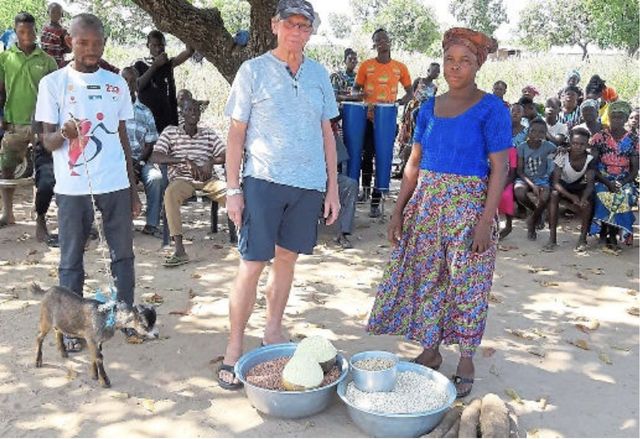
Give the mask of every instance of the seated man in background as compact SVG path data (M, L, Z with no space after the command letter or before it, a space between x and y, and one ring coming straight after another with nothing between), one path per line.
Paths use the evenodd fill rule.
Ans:
M182 225L180 209L183 202L194 195L196 189L206 192L210 199L219 203L225 203L226 184L217 178L212 166L225 163L225 145L213 130L206 128L198 127L201 115L200 103L195 100L186 100L183 107L184 124L179 126L168 126L161 134L152 154L152 162L169 165L169 184L165 191L164 202L170 236L175 240L175 252L166 258L163 265L167 267L174 267L188 263L189 259L183 244Z
M127 132L132 154L133 166L137 181L142 181L145 191L147 204L146 209L146 224L142 230L142 234L153 235L157 232L160 218L163 178L160 169L152 163L148 163L155 143L158 139L158 135L153 115L148 107L141 103L137 97L137 83L138 75L136 70L131 67L127 67L122 70L122 76L128 84L135 117L126 121Z

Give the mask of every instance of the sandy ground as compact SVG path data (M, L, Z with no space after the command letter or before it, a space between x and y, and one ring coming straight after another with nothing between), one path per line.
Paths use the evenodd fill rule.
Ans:
M161 340L130 346L119 333L104 346L105 365L114 387L104 390L88 377L88 356L83 352L65 360L58 357L51 334L44 342L44 368L34 369L34 346L39 302L27 298L26 287L33 280L46 287L57 283L58 252L34 241L34 222L26 215L31 196L25 188L18 193L18 225L0 231L0 436L92 436L105 437L136 436L317 436L334 437L361 436L338 397L325 413L306 419L291 421L267 417L254 410L242 392L228 392L219 388L213 374L224 348L227 328L227 300L238 261L237 251L227 243L226 232L207 237L209 211L205 203L192 203L185 209L191 264L173 269L161 268L160 240L136 233L137 302L155 293L165 301L158 306ZM471 398L493 391L504 398L518 415L521 429L532 437L639 437L639 318L628 313L629 308L638 307L638 247L628 248L618 257L606 255L593 247L585 257L572 253L578 223L563 219L559 233L561 249L552 254L539 251L549 232L542 231L538 243L527 243L522 222L516 220L514 233L501 245L487 329L476 359L476 383ZM415 356L420 348L397 337L371 337L364 332L365 322L390 249L384 238L385 223L367 218L365 206L359 206L354 250L342 251L334 247L330 230L323 231L315 256L300 258L285 321L291 337L320 333L330 338L347 355L370 349L386 349L407 357ZM87 293L105 281L95 241L86 255ZM261 294L246 336L246 350L259 346L264 317L265 300ZM455 347L446 347L441 372L448 376L454 373L457 360ZM514 390L522 400L513 400Z

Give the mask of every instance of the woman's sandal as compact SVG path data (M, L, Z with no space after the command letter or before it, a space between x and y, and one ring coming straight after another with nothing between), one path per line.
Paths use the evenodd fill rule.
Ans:
M217 380L220 387L226 390L236 390L242 387L243 383L239 381L235 382L237 378L235 373L234 366L229 365L222 363L218 369L217 374ZM232 375L232 379L231 382L224 380L221 375L221 372L226 372Z
M473 387L474 378L470 378L458 376L459 375L453 375L452 380L453 384L456 386L457 396L458 399L463 398L470 394ZM467 390L461 392L458 387L462 385L470 385Z
M438 355L440 357L440 361L437 364L433 365L428 365L423 363L417 360L420 358L420 355L410 360L411 363L413 363L421 365L425 367L427 367L435 371L437 371L440 367L443 361L442 356Z

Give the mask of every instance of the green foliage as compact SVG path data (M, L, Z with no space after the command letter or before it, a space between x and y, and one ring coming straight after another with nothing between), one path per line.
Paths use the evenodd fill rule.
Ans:
M341 39L349 37L351 35L353 23L352 23L350 18L347 14L337 13L333 12L329 14L328 19L330 27L334 36Z
M452 0L449 7L450 11L457 19L468 27L492 36L500 24L508 22L506 11L504 6L502 0Z
M359 31L370 35L376 28L385 28L393 40L393 45L395 49L427 53L432 53L433 42L438 40L440 35L438 24L434 21L435 13L420 0L350 0L354 23L359 26Z
M305 49L305 55L314 60L324 65L330 73L344 68L344 48L331 44L324 44L322 45L317 45L307 46Z
M351 9L353 13L353 17L356 23L360 25L365 31L372 32L372 24L378 14L389 2L389 0L350 0Z
M389 0L385 7L377 15L374 21L374 27L378 28L382 27L386 29L393 40L394 47L404 50L425 53L429 50L433 42L438 40L440 36L438 25L433 18L435 14L419 0Z
M601 47L612 47L626 50L629 55L633 55L637 51L640 46L640 22L639 5L637 0L587 0L586 2L591 18L591 25L594 30L596 43Z
M250 25L250 4L245 0L202 0L198 2L194 2L197 6L217 8L220 12L226 28L231 34L234 34L240 30L248 30Z
M108 38L116 42L126 44L144 43L147 33L154 28L153 23L149 15L130 0L69 0L69 3L76 5L75 9L94 14L100 18L103 22Z
M46 22L47 18L46 14L47 10L47 2L44 0L0 0L0 35L6 28L13 28L14 24L14 19L17 14L21 12L27 12L33 15L36 19L36 24L38 29L42 29L42 27Z
M519 29L523 44L534 50L546 49L552 46L579 45L583 51L583 60L587 55L587 46L595 41L595 33L590 14L587 8L587 0L532 0L522 12L519 24Z

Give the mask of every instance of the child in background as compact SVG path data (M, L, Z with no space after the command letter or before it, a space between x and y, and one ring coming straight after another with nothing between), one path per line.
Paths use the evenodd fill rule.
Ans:
M512 133L512 143L513 147L508 151L509 171L506 184L501 199L498 210L500 214L505 214L505 228L500 231L500 240L505 238L512 232L512 220L515 213L513 184L516 176L518 157L516 147L527 139L528 128L523 126L521 122L523 112L522 107L519 103L515 103L510 106L511 111Z
M65 38L67 30L59 23L63 16L63 10L61 5L54 2L49 5L47 11L50 21L43 29L41 35L41 47L44 51L55 59L59 68L65 66L64 55L71 52L71 49L66 45Z
M556 146L551 142L544 140L547 133L547 125L543 119L538 118L531 121L527 141L517 146L518 154L518 163L517 172L518 178L515 182L514 189L516 200L524 207L533 211L527 221L528 239L532 241L537 239L536 228L548 203L550 192L550 184L549 179L553 169L553 164L551 156L556 150ZM534 201L529 198L529 193L533 193Z
M528 127L522 124L523 114L523 110L522 106L518 103L511 104L512 139L512 144L515 148L520 144L526 141L528 133Z
M524 96L519 99L518 103L519 103L523 110L522 125L528 127L531 121L536 118L540 116L534 103L532 98Z
M187 89L182 89L177 92L177 95L178 119L178 125L182 125L184 122L184 118L182 114L182 110L184 106L185 102L192 100L193 96L191 92Z
M564 145L568 142L569 132L567 125L561 122L560 121L558 116L561 109L561 101L557 98L553 97L546 100L545 107L545 121L547 124L548 131L547 136L547 140L552 142L558 146Z
M596 134L602 130L603 126L599 119L598 111L599 105L598 101L591 99L587 99L580 105L580 109L582 116L583 123L576 126L585 129L590 132L591 137Z
M543 247L543 251L552 252L557 246L556 232L557 228L559 204L561 198L570 201L569 209L580 215L581 221L581 227L580 236L575 248L575 252L584 252L587 248L587 234L590 226L592 207L592 199L596 169L596 161L587 151L589 144L590 134L588 130L576 126L571 132L570 151L558 153L554 160L555 166L552 177L552 189L549 206L549 225L550 231L549 242Z
M504 214L505 218L505 227L500 231L499 238L501 240L507 237L512 232L512 221L515 213L514 204L514 181L516 176L518 161L518 156L516 148L512 147L508 151L509 171L507 177L507 182L503 191L498 209L499 214Z

